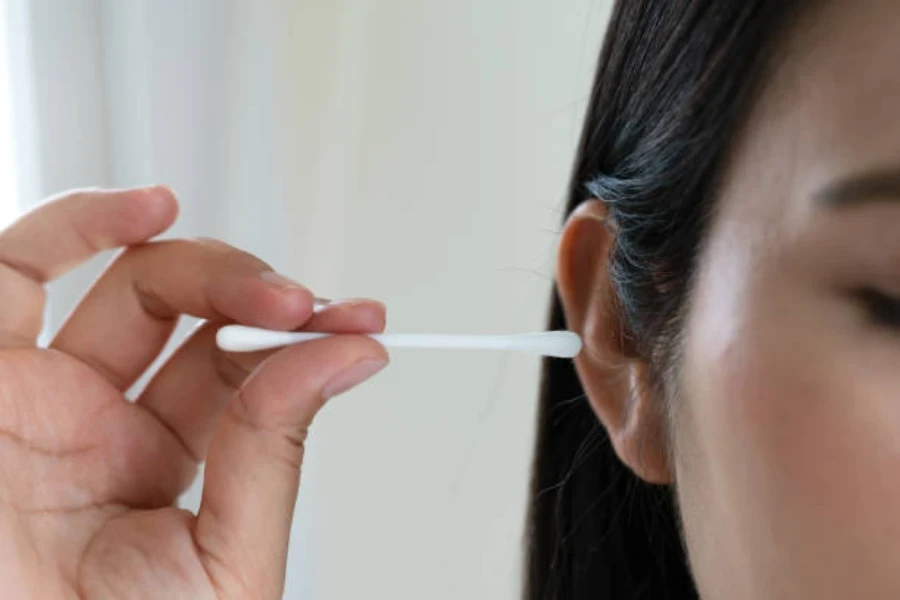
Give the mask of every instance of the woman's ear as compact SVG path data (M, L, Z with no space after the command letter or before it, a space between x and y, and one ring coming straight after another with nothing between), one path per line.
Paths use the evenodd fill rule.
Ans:
M557 271L558 287L568 328L582 335L585 348L575 360L576 369L593 410L607 430L617 455L640 477L652 483L669 483L671 479L661 398L657 396L656 388L649 379L649 365L634 353L633 348L623 333L625 329L609 274L609 261L615 240L615 229L607 221L607 209L601 201L594 199L582 203L571 216L565 226L558 252Z

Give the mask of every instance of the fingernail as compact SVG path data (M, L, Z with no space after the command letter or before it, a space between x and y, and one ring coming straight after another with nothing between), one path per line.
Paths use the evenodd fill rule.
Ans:
M273 271L265 271L260 274L260 278L267 283L277 288L287 290L304 289L304 286L289 278Z
M326 309L330 306L333 301L331 299L321 298L316 297L314 301L313 306L313 312L316 313L320 312Z
M353 306L366 303L375 303L384 306L382 303L366 298L343 298L341 299L335 299L331 300L317 299L314 305L314 312L322 312L333 308L349 306Z
M381 370L387 365L387 361L376 359L365 359L355 364L334 378L327 384L323 387L322 394L323 398L327 400L345 392L370 378Z

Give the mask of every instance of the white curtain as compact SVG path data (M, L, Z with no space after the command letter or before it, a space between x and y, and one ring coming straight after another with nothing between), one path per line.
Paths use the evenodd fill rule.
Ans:
M607 0L527 1L493 0L5 0L20 197L24 205L69 187L169 183L182 201L182 216L171 236L215 236L256 253L326 297L371 295L388 303L390 328L396 331L511 332L542 328L562 196L608 6ZM515 597L519 586L520 549L538 370L535 359L515 356L410 352L395 354L393 367L363 389L325 408L310 441L285 597L334 598L377 597L412 598ZM50 329L57 326L109 256L57 281L51 289ZM185 502L197 503L195 488Z
M18 137L24 174L21 196L26 203L73 186L125 186L161 182L171 185L182 199L182 216L172 235L212 235L274 259L295 255L314 234L330 228L324 222L335 207L319 210L310 203L327 174L317 168L322 159L318 150L333 146L343 127L332 128L326 141L320 123L303 121L305 115L323 117L315 103L351 114L356 108L346 102L330 102L330 98L353 99L353 92L333 89L342 83L323 77L311 82L304 74L304 66L339 59L343 45L358 45L357 37L317 35L312 43L302 15L311 8L297 2L221 0L10 0L10 30L16 38L15 90L20 110L16 122L29 124ZM319 227L304 231L307 210L314 210ZM341 17L327 2L314 9ZM66 309L62 307L52 315L57 324Z

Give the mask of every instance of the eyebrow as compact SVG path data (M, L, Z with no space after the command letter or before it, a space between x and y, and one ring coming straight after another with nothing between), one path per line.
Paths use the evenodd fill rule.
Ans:
M900 168L894 169L876 170L863 173L832 183L815 195L816 200L823 206L836 208L864 204L886 202L895 202L900 203Z

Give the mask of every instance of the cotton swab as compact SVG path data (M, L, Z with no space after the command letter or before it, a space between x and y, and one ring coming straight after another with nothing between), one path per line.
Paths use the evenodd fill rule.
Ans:
M581 351L582 341L578 334L568 331L549 331L545 332L511 335L463 335L395 333L371 334L367 336L389 348L436 348L513 350L560 358L573 358ZM336 335L327 333L283 332L236 325L225 326L217 332L217 343L220 349L232 352L245 352L265 350Z

